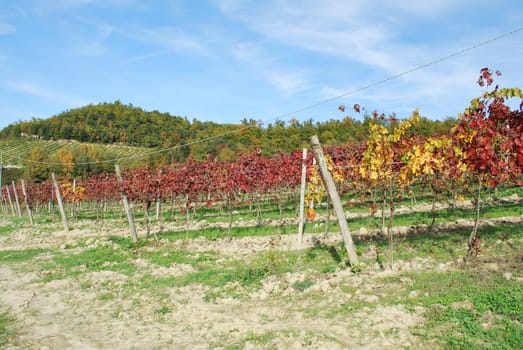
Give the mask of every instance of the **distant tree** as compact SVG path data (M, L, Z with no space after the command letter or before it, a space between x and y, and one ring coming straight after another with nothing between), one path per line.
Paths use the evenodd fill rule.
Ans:
M24 177L28 180L40 183L49 179L49 171L47 155L45 150L41 148L34 148L31 153L27 161L25 166Z
M73 152L65 148L60 148L53 154L49 158L49 162L51 171L57 174L64 175L68 177L72 175L75 167L75 158Z

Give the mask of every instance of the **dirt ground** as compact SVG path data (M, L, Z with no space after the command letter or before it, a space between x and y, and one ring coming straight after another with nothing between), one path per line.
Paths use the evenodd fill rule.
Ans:
M131 275L110 271L84 272L75 277L53 280L44 284L41 279L47 272L29 265L39 265L38 256L33 262L20 265L4 264L0 266L0 310L13 316L16 332L15 343L6 349L289 349L419 349L420 341L415 335L414 328L423 322L424 309L393 305L355 308L355 312L350 312L351 305L365 303L372 304L391 292L387 288L399 288L412 282L403 277L393 286L382 283L385 276L393 277L405 271L454 269L459 262L436 263L429 258L397 261L392 269L381 269L376 265L364 266L362 273L356 274L346 269L318 276L310 288L300 291L292 287L293 283L303 280L308 271L265 278L262 288L248 291L234 285L228 286L229 290L235 290L241 295L223 296L208 300L213 288L195 284L171 287L161 292L160 298L154 291L129 289L129 283L139 281L142 276L170 277L183 275L195 271L189 264L174 264L169 267L155 265L144 259L135 259L136 272ZM216 251L226 259L240 259L260 251L275 250L288 251L312 246L314 240L321 239L324 244L335 244L341 240L339 233L326 236L306 235L302 245L297 244L295 235L267 237L252 237L217 240L197 239L188 241L163 242L177 249L182 248L196 252ZM0 250L43 248L64 249L87 237L90 245L112 245L106 237L116 232L95 230L81 227L69 232L22 228L0 239ZM321 310L331 310L337 308L345 311L338 314L327 314ZM470 225L469 221L453 225ZM397 228L406 232L410 228Z

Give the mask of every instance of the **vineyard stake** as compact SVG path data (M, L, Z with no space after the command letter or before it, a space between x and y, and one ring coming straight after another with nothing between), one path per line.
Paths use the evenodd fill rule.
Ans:
M350 265L354 268L359 265L358 259L352 239L348 226L346 216L342 206L341 201L331 174L330 173L327 166L322 148L320 143L318 137L315 135L311 137L311 144L315 159L319 167L321 177L336 213L341 231L349 258Z
M16 216L16 212L13 204L12 199L10 192L9 186L7 184L5 187L9 204L11 208L12 216Z
M19 218L23 217L22 216L21 208L18 195L16 188L16 186L14 180L12 182L12 186L15 199L16 206L16 210Z
M34 224L31 205L29 203L27 194L26 185L24 179L21 179L22 190L24 198L24 202L27 210L28 218L29 216L30 225L34 225Z
M65 232L68 233L69 229L65 211L63 201L58 184L57 183L56 178L54 173L51 174L54 188L56 197L58 203L63 225L64 227Z
M128 219L130 227L130 231L132 238L135 243L138 241L137 234L135 226L133 214L129 206L129 203L126 195L124 189L123 191L123 187L120 191L124 207L127 214ZM115 169L118 183L121 185L123 182L119 165L115 163Z
M302 157L301 183L300 196L299 216L298 239L298 244L301 245L303 239L304 227L304 203L305 199L306 179L306 172L307 166L306 161L308 152L307 148L303 148Z

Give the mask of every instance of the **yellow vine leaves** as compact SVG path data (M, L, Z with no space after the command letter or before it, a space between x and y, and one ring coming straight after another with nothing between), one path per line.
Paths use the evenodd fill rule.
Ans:
M313 208L313 203L320 203L326 195L326 191L322 180L320 175L319 166L315 164L310 168L308 176L308 181L306 186L305 199L305 203L309 208L309 219L311 219ZM344 172L343 171L343 167L334 163L332 159L329 155L325 155L325 159L327 167L333 178L336 183L343 183L345 180Z
M411 145L405 152L402 157L403 163L400 172L399 179L399 183L402 187L406 187L412 184L416 179L421 177L430 178L435 176L442 177L448 174L450 162L455 162L457 170L463 174L466 170L466 165L463 161L464 155L463 151L458 146L454 145L451 136L445 136L429 137L420 143Z
M410 128L417 123L421 118L417 109L415 110L409 118L400 122L392 127L388 128L384 125L374 122L371 126L369 139L366 150L363 155L362 162L360 169L360 174L363 179L367 179L374 185L383 185L390 182L393 177L393 169L394 163L398 157L395 153L395 149L400 146L402 139Z

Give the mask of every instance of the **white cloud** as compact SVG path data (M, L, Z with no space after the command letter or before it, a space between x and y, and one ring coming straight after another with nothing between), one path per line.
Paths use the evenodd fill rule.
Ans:
M19 82L13 82L8 84L7 87L11 90L25 94L37 97L46 98L55 98L56 94L36 84L27 82L17 81Z
M88 102L87 100L65 93L58 91L52 90L51 88L40 85L36 83L24 81L17 81L15 82L5 83L4 87L9 90L27 95L38 98L47 99L58 101L64 103L68 105L77 106L87 104Z
M109 50L104 42L111 36L115 29L111 26L103 24L96 25L96 29L95 34L89 35L89 39L86 40L84 37L78 37L76 41L81 43L73 50L78 54L84 56L100 56L106 54Z
M304 90L310 85L307 81L307 73L304 69L291 68L283 64L279 64L276 59L266 52L262 45L253 43L244 43L236 46L232 51L233 58L242 63L248 66L249 69L258 74L285 96L289 96Z
M446 19L454 15L467 13L470 1L456 3L450 0L427 2L409 0L397 2L383 1L357 1L343 2L332 0L319 1L305 0L298 3L284 0L268 1L262 3L253 1L232 4L228 1L221 1L220 9L226 17L241 24L261 36L260 42L268 43L307 51L327 62L332 58L337 62L346 62L347 70L353 70L359 81L348 84L338 81L309 81L309 85L316 88L321 99L329 99L348 94L339 101L367 102L386 112L409 111L416 107L422 107L421 113L431 111L433 117L454 116L465 108L473 97L480 93L475 83L480 68L519 57L516 53L522 45L514 44L510 45L508 39L455 56L419 70L411 70L503 33L504 29L496 27L497 23L491 23L487 26L471 27L474 17L466 18L463 23L455 22L451 30L445 28ZM318 71L318 77L322 72L331 77L333 70L340 69L341 65L325 66ZM383 84L359 91L359 89L402 73L407 73ZM236 58L249 58L248 54L240 55ZM482 2L479 6L486 7L488 3ZM509 56L503 52L513 52Z
M170 53L172 51L168 50L159 50L151 52L142 55L138 55L136 56L130 57L124 60L123 63L126 64L144 61L149 59L152 58L165 55Z
M268 74L268 81L280 91L287 96L291 95L303 90L307 87L307 83L303 77L299 72L295 73L289 72L272 72Z
M205 55L210 55L210 51L202 44L200 39L184 32L175 27L162 27L152 28L138 27L140 28L130 29L125 31L121 31L121 33L141 42L168 50L172 52L180 52Z
M12 25L8 23L4 22L0 22L0 35L7 35L15 32L16 30L16 28Z
M404 30L411 31L410 22L423 22L423 19L442 16L457 5L449 0L428 3L412 0L401 2L375 1L358 1L342 2L333 0L319 1L307 0L298 3L291 1L244 2L240 5L231 5L229 1L220 1L220 8L224 15L239 22L268 39L285 45L356 62L393 74L410 68L417 57L429 48L419 44L415 46L410 45L403 40L402 36L413 34Z

